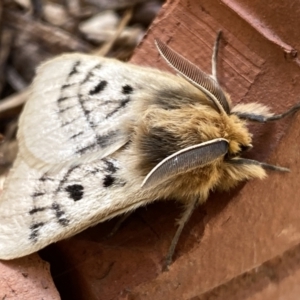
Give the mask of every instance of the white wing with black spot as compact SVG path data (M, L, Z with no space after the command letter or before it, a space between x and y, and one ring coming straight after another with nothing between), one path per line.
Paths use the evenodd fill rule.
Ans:
M31 98L26 105L20 121L19 140L20 151L22 156L26 157L28 163L36 167L40 167L44 170L58 168L69 165L73 165L73 161L91 161L105 157L122 147L129 139L127 124L131 118L130 111L130 103L132 99L134 88L131 81L123 76L124 72L116 67L115 64L125 65L114 61L94 56L76 55L66 55L40 66L37 76L32 86Z
M26 255L36 251L51 243L70 236L100 222L138 207L158 198L157 191L142 191L141 186L144 176L137 172L134 163L138 158L130 136L134 134L134 128L152 103L157 103L161 96L168 101L161 105L173 107L169 94L176 96L182 89L184 84L174 76L154 70L123 63L115 60L80 54L70 54L51 60L40 67L32 86L32 93L20 118L18 135L19 153L6 181L0 199L0 259L10 259ZM165 94L166 87L170 88L170 93Z
M133 209L147 202L137 197L128 202L124 195L124 187L131 194L136 185L122 177L118 172L122 167L117 159L107 158L89 163L82 164L69 168L64 168L54 174L44 173L30 167L19 156L15 163L15 167L7 179L8 183L2 196L0 210L0 259L10 259L26 255L36 251L51 243L70 236L88 227L106 219Z

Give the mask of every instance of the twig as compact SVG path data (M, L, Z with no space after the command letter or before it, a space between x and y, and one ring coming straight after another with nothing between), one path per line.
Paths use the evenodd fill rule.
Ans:
M43 16L43 5L42 0L31 0L31 2L33 10L33 15L35 18L36 19L41 19Z
M104 44L100 49L93 52L96 55L102 56L106 56L111 49L118 38L128 23L132 17L133 12L133 8L131 7L125 11L123 18L119 24L115 34L113 38Z
M29 34L37 40L43 42L43 43L56 48L61 48L57 50L66 51L75 51L90 52L90 46L86 43L75 37L63 30L57 27L52 26L39 22L33 20L19 13L14 12L10 10L6 10L4 17L3 15L4 23L7 25L18 30L27 32Z
M0 103L0 114L8 110L19 106L25 103L29 96L29 89L26 89L22 91L22 92L14 94L8 97L1 100Z
M7 79L8 83L12 86L15 91L19 92L25 89L28 85L25 81L16 70L16 69L10 66L6 68Z
M12 42L12 34L11 30L7 29L2 29L2 31L0 31L1 35L0 46L0 94L1 94L5 81L5 76L4 76L6 64L11 48Z

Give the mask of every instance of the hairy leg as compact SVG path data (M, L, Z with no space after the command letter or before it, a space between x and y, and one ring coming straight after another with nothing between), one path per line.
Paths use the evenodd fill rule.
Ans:
M248 120L262 123L279 120L285 117L293 114L300 110L300 105L299 103L295 105L288 110L280 114L275 115L263 114L258 114L250 112L236 112L235 114L239 116L240 118Z
M133 212L128 212L121 216L121 217L117 222L111 231L107 236L107 238L112 237L119 229L124 222L132 213Z
M222 32L220 31L219 31L216 39L215 42L213 50L212 61L212 75L214 79L218 82L217 75L217 59L219 47L219 43L221 36Z
M164 270L168 270L169 265L172 263L172 260L176 246L178 242L179 238L186 223L187 223L191 216L198 203L199 198L195 198L194 200L189 203L184 212L180 220L179 219L179 224L176 232L171 243L168 253L166 257L165 263Z

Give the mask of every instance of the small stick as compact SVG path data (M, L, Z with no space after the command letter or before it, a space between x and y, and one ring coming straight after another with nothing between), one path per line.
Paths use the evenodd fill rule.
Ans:
M213 50L212 61L212 75L214 79L218 82L217 75L217 59L219 47L219 44L222 33L222 31L219 31L216 38Z
M106 56L111 49L118 38L132 17L133 13L133 9L132 7L126 10L122 20L121 21L119 25L113 38L104 44L100 49L101 50L96 50L93 54L101 56Z

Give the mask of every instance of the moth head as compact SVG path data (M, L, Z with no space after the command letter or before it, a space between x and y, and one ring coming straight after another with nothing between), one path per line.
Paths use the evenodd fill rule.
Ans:
M214 166L218 166L225 161L238 157L248 150L252 148L252 137L247 128L246 123L237 116L233 115L221 115L213 109L207 109L194 107L189 110L193 112L189 116L188 109L181 108L185 111L176 118L177 122L173 122L169 121L172 111L161 110L151 114L152 120L150 125L144 132L139 134L142 138L140 145L147 141L143 148L148 154L147 158L151 157L153 163L158 158L162 158L148 171L143 183L143 188L153 187L164 182L169 182L183 174L195 174L197 169L200 174L203 167L207 168L210 164L214 169ZM166 148L172 153L167 156L162 157L162 153L167 153ZM147 165L147 160L143 160L143 166ZM189 124L187 119L192 116L192 120ZM172 147L179 150L172 152ZM165 120L160 127L161 119Z
M244 120L242 120L238 117L234 115L229 115L224 123L226 126L226 132L224 137L229 141L228 157L236 157L241 155L252 148L252 135L249 131Z

